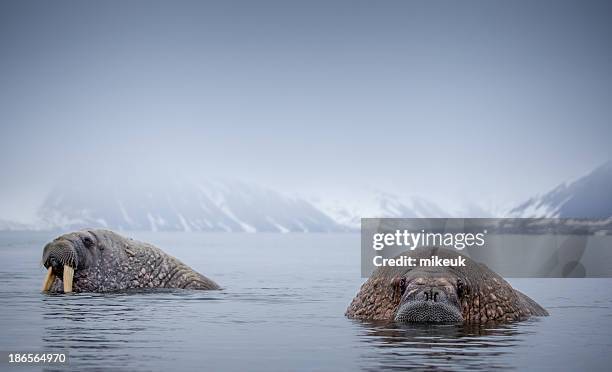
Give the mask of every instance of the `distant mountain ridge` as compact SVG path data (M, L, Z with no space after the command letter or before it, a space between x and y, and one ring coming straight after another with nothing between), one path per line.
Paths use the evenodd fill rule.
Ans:
M39 219L35 225L0 223L0 230L72 230L90 227L107 228L115 230L170 231L254 232L329 232L358 231L362 217L451 217L431 201L415 197L404 199L396 195L379 191L366 192L367 196L357 197L358 203L331 199L312 201L297 197L290 197L269 189L237 181L210 181L203 183L175 183L169 186L136 186L124 183L119 185L96 182L95 191L89 187L69 182L55 187L49 194L39 209Z
M570 183L563 183L549 192L532 198L509 211L509 217L545 217L568 218L607 218L612 217L612 161L609 161L582 178Z
M86 180L83 185L68 182L57 187L49 193L39 210L39 220L33 224L24 224L0 219L0 231L21 230L70 230L91 227L109 228L115 230L246 232L327 232L358 231L362 217L444 218L449 217L547 217L570 218L612 218L612 162L608 162L576 181L562 184L549 192L534 197L500 215L496 215L481 209L472 209L476 212L450 213L428 199L414 197L406 198L381 191L367 191L362 195L335 199L329 196L312 200L283 194L266 188L237 181L211 181L202 183L176 182L169 186L133 185L126 183L101 184L96 182L95 191L86 185L92 181Z
M452 215L434 203L423 198L416 197L404 198L390 193L379 191L370 191L367 195L358 197L354 200L328 199L318 199L312 201L315 206L326 214L333 218L338 223L353 229L359 229L361 225L361 218L367 217L372 218L433 218L452 217Z
M118 230L183 231L250 232L321 232L342 231L346 229L304 200L299 198L292 198L268 189L239 182L208 182L200 184L178 183L165 187L134 188L128 185L110 186L92 192L86 188L60 186L50 193L40 209L40 215L43 226L49 229L74 229L86 227L100 227Z

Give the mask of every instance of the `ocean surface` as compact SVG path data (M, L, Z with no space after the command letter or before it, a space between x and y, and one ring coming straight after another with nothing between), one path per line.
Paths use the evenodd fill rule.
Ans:
M609 370L612 363L612 279L515 279L509 281L549 310L551 316L505 325L468 326L454 325L399 325L392 323L370 323L346 319L343 313L364 279L360 278L360 239L358 234L262 234L128 233L132 237L155 244L224 286L222 291L159 291L135 293L49 295L39 292L45 271L40 264L42 247L55 233L0 233L0 351L70 351L70 363L67 369L113 371L222 371L341 371L403 369L407 367L436 368L441 370L542 369L567 370ZM41 370L33 366L11 366L5 363L0 370L15 371Z

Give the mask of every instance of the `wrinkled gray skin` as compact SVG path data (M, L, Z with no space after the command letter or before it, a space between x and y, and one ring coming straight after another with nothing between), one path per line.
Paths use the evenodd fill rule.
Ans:
M547 311L527 296L511 287L506 281L483 264L477 263L455 251L438 248L420 248L416 251L405 252L398 256L408 256L418 258L430 258L433 254L443 258L455 258L461 256L466 258L466 267L379 267L364 284L344 314L350 318L374 320L394 320L398 322L460 322L471 324L490 322L505 322L525 319L531 316L548 316Z
M198 273L177 259L165 253L160 249L150 244L130 239L108 230L84 230L65 234L55 239L44 247L42 261L45 268L53 266L53 273L57 276L50 290L52 292L63 292L62 278L63 274L63 265L67 264L75 269L73 283L73 292L105 292L139 288L175 288L208 290L220 288L215 282Z

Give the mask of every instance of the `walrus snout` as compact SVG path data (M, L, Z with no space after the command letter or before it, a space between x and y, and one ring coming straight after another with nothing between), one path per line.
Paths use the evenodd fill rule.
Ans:
M403 302L398 309L395 316L395 321L400 322L431 322L446 323L463 322L463 316L457 307L449 303L443 302L439 302L432 300L418 300L416 301Z
M459 304L456 282L449 277L442 276L438 273L432 272L418 272L413 276L403 277L399 284L400 289L403 293L397 310L395 316L395 320L399 322L463 322L463 316Z
M76 251L68 241L55 241L46 245L43 251L43 259L42 257L43 266L48 269L43 284L42 291L49 291L56 277L62 278L65 293L72 292L74 272L74 270L77 266L78 262Z
M52 269L55 275L59 275L59 276L63 275L63 265L59 260L54 257L51 257L48 259L49 265Z

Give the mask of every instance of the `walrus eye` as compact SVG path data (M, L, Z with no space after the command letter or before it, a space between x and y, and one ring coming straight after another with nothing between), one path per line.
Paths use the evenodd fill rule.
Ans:
M397 277L391 281L392 290L392 294L393 298L401 298L405 291L407 286L406 282L407 284L406 278L402 277L401 278Z
M88 237L84 237L82 240L85 247L90 248L94 245L94 243L92 239Z
M457 279L457 294L459 298L460 298L466 294L468 293L467 287L464 282L460 279Z

